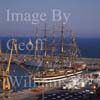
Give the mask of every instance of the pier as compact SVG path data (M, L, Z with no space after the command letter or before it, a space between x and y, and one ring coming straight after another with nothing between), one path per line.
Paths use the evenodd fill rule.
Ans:
M25 55L27 54L17 54L19 55L13 54L13 57L12 62L23 63L24 61L28 61L31 60L31 61L35 59L36 57L33 55L29 54ZM98 58L78 58L78 59L83 61L87 64L92 64L90 65L95 64L100 64L100 59ZM2 56L1 58L0 56L0 61L7 62L9 58L9 55L11 54L7 54L3 53ZM37 58L41 58L42 60L43 56L44 55L40 55L38 56L37 57ZM59 57L57 56L53 56L52 59L53 60ZM47 56L50 61L51 57L51 56L47 55ZM67 57L62 57L67 60L69 58Z

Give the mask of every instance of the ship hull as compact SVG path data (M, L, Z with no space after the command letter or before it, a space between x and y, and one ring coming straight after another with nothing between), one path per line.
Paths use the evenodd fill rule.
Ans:
M33 77L34 83L39 84L51 83L64 81L68 79L69 78L70 78L74 77L83 73L85 71L79 71L77 72L65 75L58 76L54 77L42 78L43 77L38 78L34 77L34 79Z

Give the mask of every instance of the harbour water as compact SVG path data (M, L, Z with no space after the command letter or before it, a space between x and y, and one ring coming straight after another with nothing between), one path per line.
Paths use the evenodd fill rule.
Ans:
M82 58L83 57L90 58L100 58L100 45L99 47L100 43L100 39L98 38L76 38L76 41L81 53ZM0 37L0 39L2 43L2 49L4 50L1 50L5 53L9 52L8 51L7 46L7 42L10 38L11 40L11 37ZM26 45L29 41L30 37L16 37L18 44L22 42L24 42ZM58 43L57 47L55 48L57 48L56 53L59 52L60 52L60 47L58 46L62 43L59 42L61 42L60 38L55 38L55 40L56 42L54 43ZM19 51L19 53L32 54L34 54L34 50L27 51L26 49L23 51ZM65 38L65 48L67 48L69 42L68 38ZM32 42L35 46L34 38L35 37L31 37ZM48 38L48 41L49 45L51 41L52 43L52 38ZM66 49L65 50L66 52Z
M10 82L12 80L11 84L12 86L12 90L15 91L20 91L24 89L27 89L33 87L33 84L35 87L34 83L29 75L17 65L15 64L11 64L10 71L10 75L9 73L10 77ZM31 82L31 83L30 84L30 82Z

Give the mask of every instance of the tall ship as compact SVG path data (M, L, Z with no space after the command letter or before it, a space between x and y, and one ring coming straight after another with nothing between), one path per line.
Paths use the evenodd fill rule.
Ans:
M44 41L44 56L43 54L41 58L38 54L38 56L36 56L36 50L35 55L36 59L40 59L42 62L41 67L42 65L41 70L35 71L33 77L34 82L37 84L45 84L54 83L54 84L58 82L62 82L66 80L67 79L69 78L67 77L73 77L77 75L82 74L86 69L86 65L83 61L79 60L80 51L77 46L76 44L75 35L74 37L74 32L72 30L68 31L70 34L69 43L67 49L66 49L64 45L65 45L64 38L65 37L64 34L64 27L62 24L61 31L60 45L60 53L56 55L55 56L55 51L54 53L56 43L54 41L54 34L53 37L53 42L51 46L51 53L49 56L47 53L48 49L47 42L48 41ZM46 40L47 40L46 30L46 26L45 25L44 38ZM58 49L57 47L56 49Z

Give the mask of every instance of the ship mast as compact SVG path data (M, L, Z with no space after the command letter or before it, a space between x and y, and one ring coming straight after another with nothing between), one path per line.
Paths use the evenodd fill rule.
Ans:
M53 27L52 38L51 51L51 56L53 57L54 56L55 48L55 27Z
M54 59L55 53L54 55L56 47L54 46L56 46L55 43L55 26L53 26L53 30L52 34L51 38L52 36L51 48L51 59L50 57L52 67L53 69L54 63L55 62Z
M64 52L64 27L62 23L61 30L61 54L65 53Z
M36 28L35 39L35 59L37 55L37 53L39 48L38 47L38 41L37 43L38 39L37 41L38 37L38 28Z
M46 25L45 23L44 32L44 56L47 56L47 32Z
M47 30L46 25L45 23L44 30L44 51L43 64L43 69L45 72L48 68L48 64L47 51Z
M72 63L75 61L80 53L80 52L76 44L74 33L75 32L70 31L70 41L69 45L68 52L69 61Z
M63 67L64 63L64 25L62 23L61 30L61 50L60 59L61 67Z

